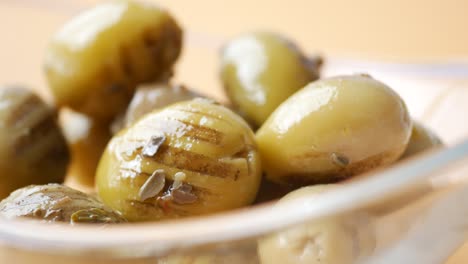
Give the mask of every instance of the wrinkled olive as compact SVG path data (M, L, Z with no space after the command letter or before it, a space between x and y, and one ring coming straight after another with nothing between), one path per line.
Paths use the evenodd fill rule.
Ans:
M107 144L111 138L110 128L109 122L103 122L98 120L94 120L85 115L69 109L62 109L60 113L60 123L63 129L67 141L70 147L72 160L68 172L67 181L71 181L87 187L94 187L96 169L101 156Z
M333 182L357 174L365 172L374 168L392 163L402 155L410 138L412 123L405 105L401 98L390 88L384 84L366 75L336 77L317 81L308 85L281 104L258 131L256 137L262 159L262 164L268 178L274 181L282 183L304 184L326 182Z
M7 218L25 217L54 222L87 223L115 223L126 222L126 220L118 213L109 208L100 202L94 197L60 184L49 184L47 185L32 185L15 191L0 203L0 215Z
M163 108L171 104L196 98L202 96L192 91L188 90L185 86L181 85L159 84L154 85L145 85L138 87L132 99L122 120L118 120L113 125L113 131L117 132L126 127L128 127L144 115L154 110Z
M64 137L56 121L56 111L50 107L31 91L20 87L1 87L0 92L0 170L2 174L0 178L0 199L7 197L13 190L32 184L43 184L51 182L63 182L69 161L69 151Z
M155 6L128 0L111 0L98 5L93 8L82 13L63 26L53 37L46 51L45 60L45 72L56 103L60 106L67 106L90 117L109 120L119 113L123 112L131 98L137 84L166 79L172 74L172 67L179 55L182 43L182 32L174 19L165 11Z
M423 152L435 147L443 146L443 143L439 137L433 132L420 123L414 121L413 126L412 133L407 147L402 157L404 159L409 157Z
M231 41L223 48L222 55L221 78L226 91L233 104L239 108L248 121L252 121L259 127L274 110L280 104L295 92L310 82L318 79L321 59L308 59L291 41L272 33L261 32L243 35Z
M205 214L241 207L252 203L258 190L261 178L260 164L253 133L244 120L228 109L205 99L195 99L178 103L146 115L129 128L120 132L110 141L99 163L97 174L97 184L98 194L107 205L121 212L130 221L156 220Z
M376 240L376 236L373 217L363 212L354 212L343 215L330 217L301 225L267 236L259 241L258 250L260 260L262 264L282 264L286 263L305 264L311 264L334 263L345 264L358 263L358 260L371 255L375 248ZM317 185L302 188L289 194L282 199L279 203L291 202L307 197L308 201L315 198L319 203L320 195L337 187L333 185Z

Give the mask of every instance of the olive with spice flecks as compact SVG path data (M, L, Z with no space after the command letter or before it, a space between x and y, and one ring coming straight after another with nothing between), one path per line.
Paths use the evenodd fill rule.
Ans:
M105 224L127 222L119 213L114 211L100 202L95 198L89 195L60 184L49 184L47 185L33 185L22 188L14 192L0 203L0 216L7 218L11 218L24 217L47 221L48 222L67 222L75 224L83 223L98 223Z
M268 179L279 183L303 185L314 183L334 182L378 167L387 165L397 160L405 150L411 134L412 122L404 102L391 88L367 75L354 75L352 76L340 76L316 81L306 86L281 104L257 132L256 137L262 159L262 165Z
M375 218L367 213L355 211L340 215L326 218L290 228L267 236L259 240L258 249L258 253L262 264L282 264L286 263L305 264L335 263L346 264L358 263L366 257L372 255L376 245L376 239ZM319 203L322 194L340 188L336 185L331 184L329 185L317 185L302 188L290 193L280 200L278 205L285 204L289 202L302 203Z
M410 139L407 147L401 159L404 159L423 152L433 148L440 147L444 145L441 139L432 131L427 128L419 122L413 121L413 127Z
M129 0L111 0L97 5L93 8L82 13L63 26L53 37L46 51L45 58L45 72L53 95L58 106L67 106L94 119L109 120L124 111L138 84L168 79L172 74L172 68L181 51L182 41L182 30L170 14L156 6Z
M130 127L120 132L110 141L99 163L97 174L97 190L104 203L121 212L130 221L141 221L158 220L206 214L242 207L253 202L259 187L261 176L260 162L253 133L245 121L229 109L205 99L194 99L194 100L181 102L147 114Z
M222 51L221 66L221 78L225 89L229 98L247 120L259 127L275 109L279 105L291 95L311 81L318 79L319 71L322 61L320 57L307 58L293 42L281 36L266 32L257 32L243 35L234 39L226 44Z
M0 180L0 199L7 196L16 189L33 184L60 183L64 180L70 157L69 151L64 137L57 123L57 111L49 106L30 90L20 87L7 86L9 87L0 87L0 169L1 173Z

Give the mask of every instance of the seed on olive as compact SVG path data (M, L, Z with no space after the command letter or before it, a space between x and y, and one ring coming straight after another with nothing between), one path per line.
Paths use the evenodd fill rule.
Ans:
M319 80L308 85L289 98L275 110L269 118L257 132L256 137L262 159L262 164L268 179L280 183L304 185L314 183L332 182L365 172L380 166L388 165L398 159L403 153L410 138L412 123L403 100L390 88L384 84L368 76L362 75L343 76Z
M147 114L131 126L114 136L108 145L100 161L97 172L97 184L98 194L107 205L121 212L129 221L157 220L206 214L241 207L253 202L259 187L261 176L260 164L253 133L245 121L227 108L207 100L195 100L181 102ZM144 148L155 143L158 145L148 153Z
M173 85L162 83L161 84L151 85L143 85L138 87L130 103L122 120L118 120L113 126L113 131L117 132L124 128L128 127L144 115L154 110L160 109L175 103L193 99L202 96L188 89L182 85Z
M257 127L261 125L275 109L279 105L291 95L311 81L318 79L321 62L320 58L308 59L296 45L286 38L272 33L258 32L243 35L227 43L222 52L221 78L228 96L232 102L248 120L253 122Z
M111 137L110 127L109 122L105 122L93 119L83 114L74 111L70 109L65 108L60 111L60 117L59 121L71 150L71 163L68 172L67 181L73 182L83 186L94 187L96 170L100 158L105 148Z
M63 182L69 161L69 151L64 137L57 123L56 116L56 110L50 107L35 94L27 89L19 87L0 87L0 170L2 174L0 178L0 199L4 198L17 189L32 184L58 183Z
M357 263L365 257L370 256L375 249L376 241L376 236L374 224L374 218L370 215L363 212L352 212L342 215L330 217L290 228L268 236L259 240L258 253L262 264L281 264L286 263L309 264L332 263L348 264ZM338 187L334 185L316 185L314 186L304 187L289 194L279 201L279 203L291 202L307 198L308 202L320 199L320 195Z
M433 148L443 146L442 140L432 131L427 128L419 122L414 121L413 126L412 133L407 147L404 153L401 158L404 159L423 152Z
M45 72L53 95L58 106L67 106L92 118L107 120L113 119L115 115L124 111L133 94L134 90L138 84L161 80L165 80L171 76L173 65L180 53L182 42L182 31L172 16L167 12L156 6L127 0L111 0L100 4L89 10L85 11L64 25L53 37L46 51L45 58Z
M0 203L0 215L7 218L25 217L32 218L49 222L92 223L115 223L126 222L126 220L118 213L109 208L100 202L95 198L89 195L60 184L50 184L46 185L32 185L17 190L12 193Z

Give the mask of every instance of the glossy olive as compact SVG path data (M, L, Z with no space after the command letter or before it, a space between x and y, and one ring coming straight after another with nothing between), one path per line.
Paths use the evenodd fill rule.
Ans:
M0 92L0 169L1 173L0 180L0 199L6 197L14 190L32 184L43 184L51 182L63 182L69 161L69 151L64 137L56 121L56 111L45 103L39 97L29 90L19 87L1 87Z
M365 172L377 167L390 164L399 158L406 148L411 133L412 123L404 102L393 90L384 84L366 75L356 75L352 76L343 76L320 80L312 83L303 88L278 107L256 134L256 138L262 158L263 167L269 179L280 183L305 184L324 182L332 182Z
M286 263L305 264L314 264L331 263L348 264L357 263L365 257L371 255L375 248L376 242L376 235L373 217L363 212L353 212L343 215L335 216L311 222L298 226L267 236L259 241L258 250L259 257L262 264L282 264ZM282 199L279 203L296 202L300 199L307 199L307 204L313 201L320 202L320 194L330 191L338 187L334 185L317 185L302 188L289 194Z
M419 122L414 121L413 126L412 133L407 147L402 157L404 159L410 157L414 155L419 154L430 149L443 146L442 140L432 131L427 128Z
M7 218L25 217L54 222L87 223L118 223L127 221L121 215L106 206L93 197L84 193L60 184L49 184L47 185L33 185L22 188L14 192L0 203L0 215Z
M195 99L178 103L146 115L129 128L117 134L108 145L100 161L97 173L97 187L99 195L106 204L119 211L130 221L156 220L206 214L241 207L253 202L259 187L261 176L260 164L253 133L244 120L228 109L204 99Z
M173 85L165 83L159 83L161 84L143 85L138 87L127 109L125 114L121 120L117 120L113 125L113 131L117 132L124 128L128 127L144 115L154 110L160 109L174 103L190 100L202 96L188 89L182 85Z
M95 120L85 115L69 109L62 109L60 112L60 124L64 132L67 142L70 147L72 160L68 171L67 182L80 185L84 187L94 187L96 170L101 156L107 144L111 138L110 126L109 122L104 122L99 120Z
M182 31L169 13L155 6L130 0L110 0L97 5L93 8L82 13L64 25L53 37L46 51L45 58L45 72L53 95L58 105L70 107L93 118L110 120L118 113L123 112L131 98L137 84L167 79L172 73L172 67L180 53L182 42Z
M278 106L291 95L308 83L315 80L319 77L319 70L321 63L321 58L308 59L290 40L272 33L258 32L243 35L227 43L222 52L221 78L226 91L233 104L250 120L259 127Z

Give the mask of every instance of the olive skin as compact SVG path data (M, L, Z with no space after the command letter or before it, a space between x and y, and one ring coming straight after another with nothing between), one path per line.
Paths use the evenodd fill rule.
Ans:
M412 133L407 147L404 153L400 159L404 159L416 155L433 148L440 147L444 145L441 139L432 131L427 128L419 122L414 121L413 126Z
M172 75L172 67L180 53L182 42L182 31L170 14L155 6L128 0L111 0L97 5L93 8L82 13L64 25L52 38L46 51L44 66L47 79L57 105L62 106L67 106L94 119L109 120L124 111L138 84L160 80L165 80Z
M230 110L205 99L196 99L189 101L184 101L150 113L141 118L132 126L120 132L110 141L99 163L97 174L97 190L104 203L121 212L130 221L141 221L158 220L206 214L242 207L253 202L259 187L261 176L260 159L257 152L253 133L245 121Z
M82 223L119 223L127 221L121 215L104 205L95 198L91 196L63 185L57 184L49 184L47 185L33 185L22 188L14 192L0 203L0 216L8 218L26 217L41 220L48 222L67 222L75 224Z
M290 228L268 236L259 240L258 247L258 254L262 264L282 264L286 263L305 264L335 264L333 263L345 264L360 263L359 261L373 253L376 245L376 238L375 221L373 217L363 212L351 212L344 215L330 217ZM279 203L295 201L306 198L308 203L312 200L319 202L320 195L338 187L334 185L316 185L299 189L285 196Z
M353 76L341 76L317 81L308 85L281 104L257 132L256 137L262 159L263 168L268 179L280 183L303 185L318 183L334 182L396 161L403 153L408 143L412 127L412 122L404 102L393 90L384 84L366 75L355 75Z
M26 88L9 86L0 88L0 169L1 173L0 182L0 199L4 198L17 189L31 184L60 183L64 180L70 157L69 150L64 137L57 123L56 116L56 110L49 106L35 94Z
M74 186L78 184L83 187L90 187L94 188L96 170L101 156L107 144L112 136L110 130L110 122L105 122L93 119L85 115L64 107L60 112L60 124L64 132L66 139L71 151L71 162L66 181Z
M243 35L230 41L222 50L221 75L222 82L228 96L232 102L247 119L259 127L278 106L291 95L310 82L318 79L321 62L321 58L309 59L291 41L272 33L258 32Z
M128 127L144 115L154 110L160 109L175 103L189 100L200 97L202 96L188 89L182 85L173 85L165 83L161 83L159 84L143 85L138 87L129 105L123 118L113 123L113 131L117 132L124 128Z

